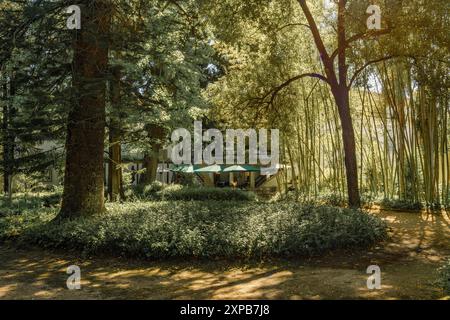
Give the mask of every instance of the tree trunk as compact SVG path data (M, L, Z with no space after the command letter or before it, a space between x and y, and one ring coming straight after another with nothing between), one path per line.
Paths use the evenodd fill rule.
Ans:
M152 151L150 154L146 154L144 158L144 162L145 174L144 174L142 182L145 183L151 183L155 181L156 179L158 163L159 163L159 150L158 146L152 146Z
M108 194L110 202L114 202L119 201L123 194L122 187L121 150L121 142L120 132L115 128L111 127L109 133L109 141L110 145L109 149L108 174Z
M110 16L111 9L108 1L98 0L94 1L85 1L82 10L82 29L77 33L74 45L73 75L74 95L74 102L68 117L68 122L66 146L66 161L63 200L59 218L67 218L97 214L105 211L104 200L104 148L105 126L105 94L106 90L105 81L108 63Z
M357 158L356 155L356 147L354 129L350 111L349 98L349 91L345 86L340 86L337 90L333 90L334 97L338 106L338 110L342 128L342 134L344 147L345 163L346 175L347 181L348 201L350 207L360 207L360 196L358 184Z
M159 155L162 147L161 140L164 138L165 132L163 128L156 125L148 125L147 129L149 137L152 140L151 145L151 152L146 154L144 158L144 167L146 170L142 182L145 183L151 183L156 180L157 170L159 162Z
M2 124L3 136L3 141L2 145L3 153L3 189L4 193L11 197L12 191L12 180L14 168L15 139L13 134L10 129L10 124L14 116L15 110L12 104L12 100L15 94L15 88L14 81L13 77L9 78L9 83L5 82L3 89L3 95L4 103L2 113L3 111L3 120Z
M112 110L109 129L109 141L108 184L108 195L111 202L117 201L123 197L122 170L121 166L122 162L121 153L121 139L122 141L121 132L120 107L121 101L121 87L120 83L121 73L120 69L116 68L112 71L113 75L110 88L111 92L111 100Z

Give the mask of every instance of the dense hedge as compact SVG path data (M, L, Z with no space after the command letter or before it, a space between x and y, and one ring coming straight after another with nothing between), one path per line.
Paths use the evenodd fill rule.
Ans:
M413 202L409 200L395 199L386 199L386 198L381 201L380 205L382 209L389 210L411 211L419 211L423 209L423 204L419 202Z
M30 211L18 216L0 217L0 238L16 237L21 243L36 244L46 247L72 249L90 254L101 253L152 258L181 257L236 257L293 256L316 253L331 249L370 245L386 236L386 224L375 216L359 211L328 207L303 206L295 203L272 203L217 201L188 201L162 202L140 202L121 205L108 205L108 214L62 222L49 222L56 214L49 211L38 213Z
M172 185L162 186L159 182L141 186L136 186L133 190L135 197L142 200L162 200L185 201L207 200L228 201L228 200L235 201L252 201L256 200L256 196L253 192L240 190L241 189L207 187L201 186L192 186Z

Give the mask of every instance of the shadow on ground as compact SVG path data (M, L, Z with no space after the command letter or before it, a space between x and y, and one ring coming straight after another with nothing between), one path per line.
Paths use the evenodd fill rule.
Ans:
M446 214L438 215L426 213L378 212L381 217L387 221L390 227L390 239L369 250L339 251L320 257L291 260L278 260L262 263L231 263L223 261L197 262L162 262L140 261L98 257L85 259L64 253L55 253L34 249L26 250L7 247L0 247L0 299L440 299L445 297L437 284L437 268L450 253L450 217ZM368 290L366 285L367 277L366 270L369 265L379 265L382 271L382 290ZM82 290L68 290L66 286L67 275L66 270L69 265L81 266Z

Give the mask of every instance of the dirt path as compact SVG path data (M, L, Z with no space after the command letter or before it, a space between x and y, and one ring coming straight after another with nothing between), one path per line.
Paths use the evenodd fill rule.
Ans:
M386 299L438 299L447 298L436 284L437 274L436 270L445 257L450 256L450 216L393 212L377 213L389 222L391 230L391 239L370 250L357 250L350 252L336 252L323 257L290 261L278 260L259 264L229 263L221 261L168 263L141 261L129 261L107 258L74 259L70 254L52 253L40 250L19 250L4 247L0 248L0 299L216 299L365 299L369 298ZM65 284L68 276L65 272L69 265L81 266L82 278L82 289L73 291L67 290ZM365 271L369 265L379 265L382 271L382 290L368 290L366 286L367 275Z

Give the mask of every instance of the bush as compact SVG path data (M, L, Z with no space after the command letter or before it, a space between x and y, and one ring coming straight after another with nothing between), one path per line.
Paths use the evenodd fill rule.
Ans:
M448 259L444 265L444 266L440 268L441 284L444 290L447 294L450 294L450 259Z
M131 192L127 193L127 198L136 199L149 199L154 198L157 192L162 190L164 187L162 183L158 181L155 181L149 184L139 184L131 187Z
M46 192L30 194L24 193L15 193L10 200L7 196L0 196L0 217L9 215L14 214L19 214L26 210L38 209L44 207L51 207L59 205L62 196L62 192L58 191L53 192Z
M326 206L345 207L347 204L347 200L342 198L339 194L333 193L325 193L319 194L315 197L311 197L311 195L302 193L301 192L297 193L293 190L289 190L288 192L283 193L277 192L270 200L270 202L274 202L281 201L281 202L288 201L293 201L307 205Z
M10 212L6 214L0 215L0 241L17 238L21 236L25 231L49 222L56 216L57 210L50 208L42 208L38 209L24 209L20 212Z
M387 210L415 211L419 211L423 209L423 204L419 202L413 202L409 200L395 199L386 199L386 198L381 201L380 205L382 209Z
M252 201L256 200L256 196L253 192L240 190L241 189L205 187L201 186L195 187L189 187L177 185L171 185L155 193L154 199L160 200L185 201L211 200L222 201Z
M319 198L320 203L324 204L325 205L335 206L342 207L347 205L347 199L342 198L342 196L338 194L334 193L329 193L331 194L321 195Z
M14 237L20 235L26 229L31 227L53 219L56 214L57 210L54 206L60 203L61 194L58 190L52 193L46 192L35 194L14 194L10 200L7 196L0 197L0 240L2 239Z
M155 200L160 201L164 200L179 201L195 201L208 200L225 201L229 200L238 201L252 201L256 200L256 195L252 192L228 188L219 188L199 186L167 185L163 186L160 182L155 182L151 184L136 186L133 189L133 195L130 199L151 200ZM128 196L130 198L129 193Z
M11 225L19 225L15 219L5 221L0 218L0 239L13 237L23 243L40 245L46 247L78 250L89 254L107 253L150 258L185 257L231 257L240 258L274 256L293 256L313 254L336 248L344 248L369 245L386 237L386 225L382 220L372 215L359 211L338 208L306 206L291 202L273 204L253 202L207 201L199 202L191 201L161 202L152 203L146 202L131 203L124 205L108 204L108 214L59 222L49 222L51 215L26 212L19 223L28 226L11 232Z

